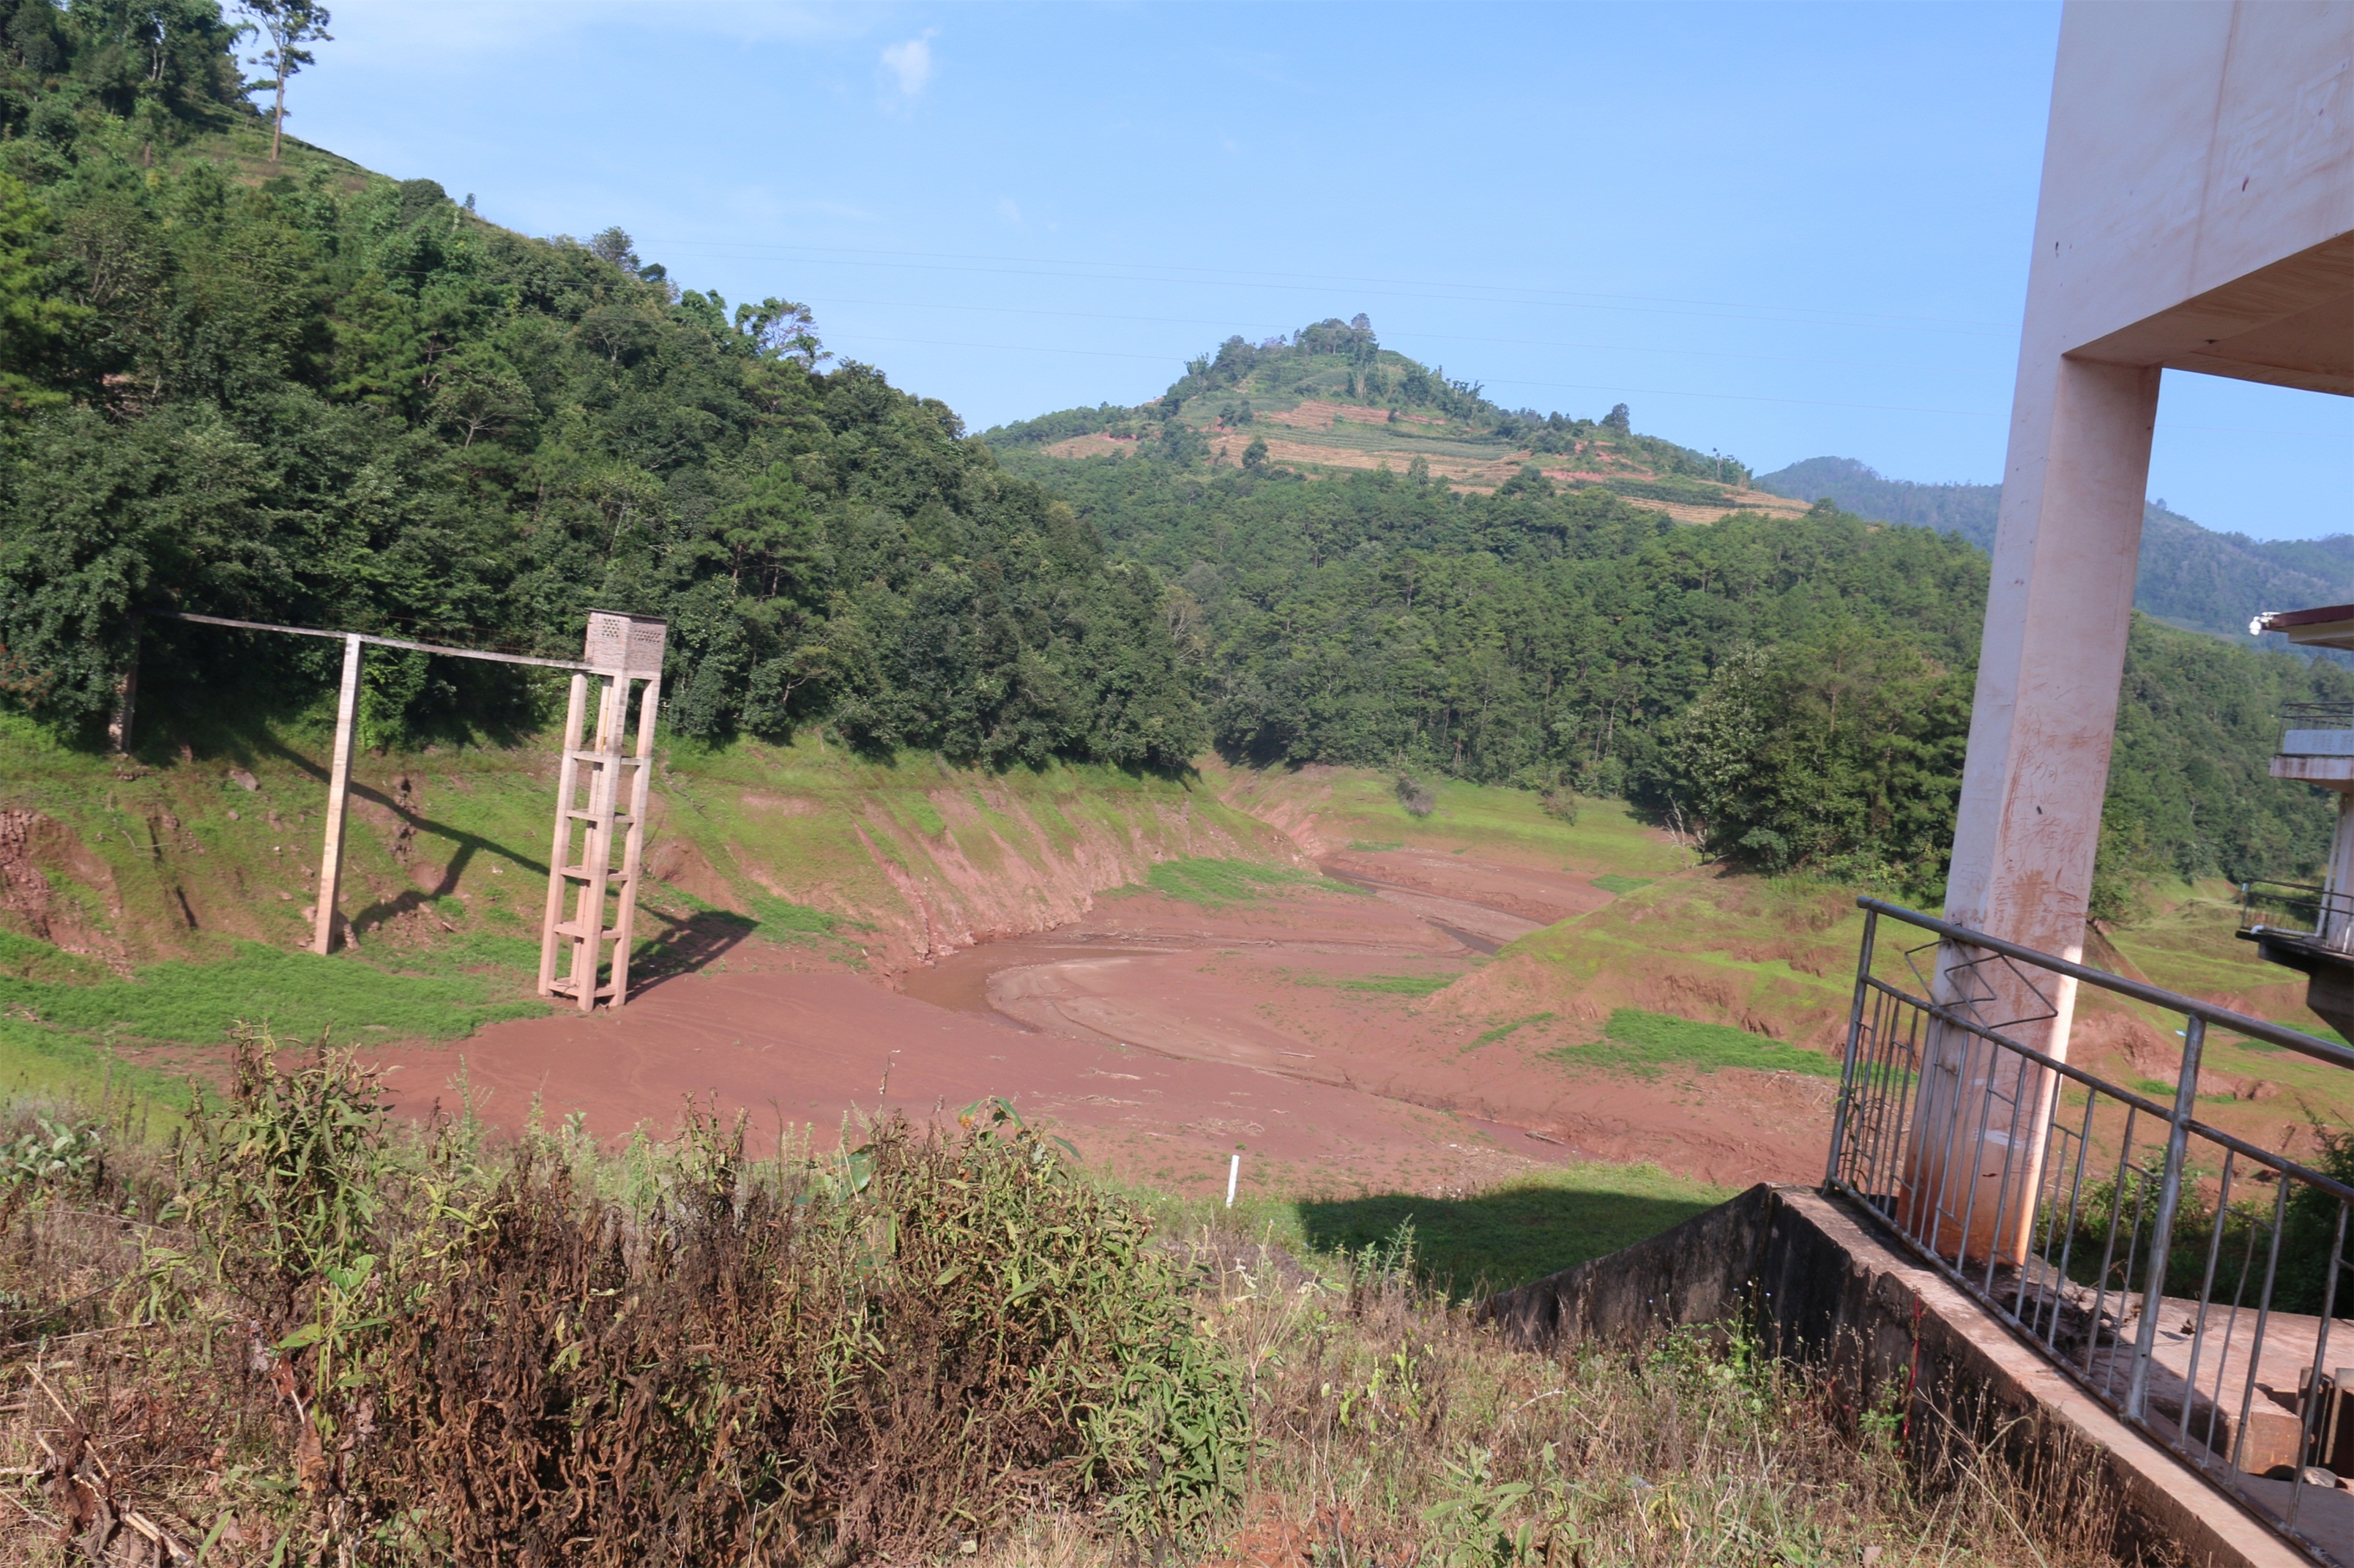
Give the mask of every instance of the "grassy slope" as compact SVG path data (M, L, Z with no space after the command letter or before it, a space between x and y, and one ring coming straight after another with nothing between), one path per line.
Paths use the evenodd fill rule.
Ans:
M1632 1041L1618 1014L1631 1009L1730 1025L1834 1054L1841 1049L1863 919L1850 889L1723 874L1705 867L1634 891L1603 910L1523 938L1463 989L1501 1019L1544 1008L1587 1021L1594 1047L1567 1054L1594 1065L1660 1061L1660 1032ZM2221 887L2180 888L2087 956L2095 965L2331 1039L2334 1033L2303 1006L2303 980L2263 962L2233 935L2237 912ZM2203 1115L2232 1130L2277 1139L2284 1121L2354 1125L2354 1088L2338 1070L2219 1032L2211 1035L2205 1065L2221 1085L2201 1099ZM2169 1060L2180 1018L2086 986L2078 990L2079 1062L2128 1085L2150 1075L2115 1046L2105 1015L2140 1021L2149 1052ZM1883 921L1874 969L1882 978L1916 990L1929 960L1925 933ZM1726 1064L1726 1053L1697 1038L1668 1054L1695 1071Z
M190 761L143 768L51 747L20 727L0 733L0 809L36 814L29 862L17 866L20 896L1 916L0 1009L0 1082L55 1087L104 1072L101 1047L119 1044L165 1073L207 1056L234 1021L267 1019L282 1033L308 1037L328 1027L372 1040L460 1037L490 1019L540 1010L531 995L553 800L552 758L542 745L359 758L341 906L358 934L355 947L324 959L302 953L319 844L324 730L316 713L257 731ZM1144 877L1155 863L1199 854L1278 864L1291 858L1278 837L1190 783L1087 767L980 776L925 757L877 763L811 740L787 748L748 743L716 751L665 747L652 812L638 963L709 965L747 939L793 945L807 961L892 967L935 941L1036 928L1075 915L1096 892ZM23 934L48 928L58 946Z
M1276 823L1302 840L1337 850L1420 849L1605 877L1647 882L1673 874L1689 864L1690 855L1635 817L1624 803L1612 800L1581 800L1575 825L1547 814L1539 797L1524 790L1440 779L1424 780L1436 795L1434 810L1419 818L1400 804L1392 777L1365 769L1319 768L1290 772L1208 769L1209 776L1228 803Z
M1732 1193L1645 1165L1587 1163L1535 1170L1485 1190L1458 1193L1390 1193L1297 1200L1285 1204L1271 1233L1314 1253L1344 1254L1411 1245L1417 1274L1431 1286L1463 1300L1513 1287L1648 1238L1715 1205Z
M1226 774L1219 781L1225 798L1332 850L1421 849L1575 872L1615 897L1606 907L1523 938L1443 997L1484 1026L1479 1045L1511 1039L1515 1047L1543 1052L1570 1070L1699 1075L1743 1063L1725 1035L1674 1028L1676 1019L1721 1025L1822 1052L1827 1059L1841 1048L1864 919L1851 889L1796 878L1769 880L1702 865L1614 800L1583 801L1575 826L1548 816L1535 797L1522 791L1439 781L1436 810L1418 820L1399 805L1392 778L1363 769L1314 769L1286 775ZM2331 1039L2329 1028L2303 1006L2303 979L2261 961L2251 945L2234 939L2237 909L2223 884L2153 887L2143 916L2090 945L2088 962ZM2335 1069L2220 1033L2211 1037L2207 1067L2221 1080L2202 1113L2230 1128L2276 1139L2284 1120L2354 1124L2354 1090ZM2079 1017L2124 1016L2146 1025L2146 1045L2165 1052L2180 1020L2086 987L2079 991ZM1874 970L1890 981L1913 982L1926 933L1883 923ZM2124 1082L2148 1075L2097 1035L2080 1058ZM2250 1098L2256 1084L2276 1085L2279 1094ZM1755 1065L1791 1067L1761 1051Z

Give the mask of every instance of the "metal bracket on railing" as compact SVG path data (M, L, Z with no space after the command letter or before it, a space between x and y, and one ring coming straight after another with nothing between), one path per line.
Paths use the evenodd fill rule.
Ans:
M1940 999L1945 1006L1983 1029L1998 1032L2057 1017L2057 1007L2052 999L2009 956L1984 951L1981 957L1945 967L1946 986L1938 987L1934 973L1924 974L1919 955L1961 948L1967 945L1948 939L1908 949L1903 957L1925 996L1938 997L1941 988L1946 994ZM2025 996L2033 998L2037 1008L2011 1018L1989 1019L1983 1010L1984 1004L2002 1000L1984 969L1991 964L1999 964Z

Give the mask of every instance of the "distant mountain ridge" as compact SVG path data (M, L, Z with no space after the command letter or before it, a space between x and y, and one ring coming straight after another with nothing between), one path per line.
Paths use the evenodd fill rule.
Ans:
M2248 643L2286 644L2277 636L2258 640L2247 635L2248 620L2260 611L2354 602L2354 535L2338 535L2316 540L2259 541L2241 534L2214 532L2155 503L2147 505L2136 590L2136 608L2170 624ZM1990 552L1999 510L1999 484L1925 483L1887 478L1856 459L1825 456L1804 461L1754 479L1755 488L1796 500L1830 499L1844 510L1879 521L1923 525L1961 535Z

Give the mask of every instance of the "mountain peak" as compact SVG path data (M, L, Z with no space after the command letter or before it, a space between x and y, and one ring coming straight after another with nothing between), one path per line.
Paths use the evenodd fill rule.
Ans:
M1755 489L1739 460L1636 432L1624 403L1595 418L1506 408L1486 397L1483 387L1382 345L1369 318L1361 313L1347 321L1334 315L1256 344L1237 334L1193 360L1160 397L1129 408L1112 405L1063 410L983 432L1001 452L1055 461L1146 457L1175 464L1316 478L1353 471L1419 472L1461 492L1494 493L1531 469L1559 488L1602 487L1687 521L1708 521L1735 509L1793 514L1804 509Z

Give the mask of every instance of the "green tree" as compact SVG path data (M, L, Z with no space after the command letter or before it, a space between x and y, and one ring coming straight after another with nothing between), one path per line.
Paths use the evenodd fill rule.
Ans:
M0 413L22 413L35 408L62 404L67 396L58 387L66 369L59 360L73 329L91 315L90 308L57 295L45 287L43 254L53 228L47 209L16 180L0 173Z
M108 99L93 86L117 69L83 30L96 10L52 11L62 41L42 98L81 104L47 139L0 135L5 243L0 249L0 360L14 410L0 426L0 702L90 740L130 651L131 611L174 609L560 653L577 646L581 613L605 604L672 620L666 723L702 738L821 725L856 747L933 748L989 766L1088 758L1161 769L1185 767L1208 738L1150 572L1110 561L1096 531L1039 485L1010 475L944 404L903 393L872 366L831 364L807 307L777 295L733 311L716 293L674 288L616 230L588 243L531 240L482 223L431 181L364 178L287 143L282 177L247 183L221 132L250 106ZM314 648L150 620L143 683L154 745L314 699L330 674ZM521 721L531 687L509 672L425 657L383 661L367 690L369 735L387 741ZM24 80L0 50L0 89Z
M271 90L274 95L270 159L274 164L280 158L287 85L292 77L316 61L305 44L334 40L325 29L332 20L328 8L313 0L240 0L240 10L252 19L250 26L270 42L254 58L254 62L270 66L272 77L248 84L251 90Z
M1152 460L1051 460L1007 447L1009 466L1050 479L1119 555L1153 567L1218 748L1236 760L1395 768L1630 799L1660 820L1704 829L1713 852L1748 864L1875 877L1913 892L1933 882L1946 853L1987 580L1987 557L1965 541L1923 528L1875 526L1827 503L1797 519L1737 514L1686 526L1597 486L1563 489L1520 475L1487 496L1376 471L1279 485ZM2308 787L2270 780L2266 767L2281 703L2354 693L2354 671L2243 650L2141 620L2133 630L2110 792L2103 885L2113 895L2158 874L2296 875L2327 842L2327 800Z
M1772 871L1806 868L1862 880L1890 878L1923 889L1941 882L1950 842L1952 810L1968 723L1968 683L1907 645L1850 623L1804 642L1770 650L1744 645L1719 664L1705 688L1670 723L1650 787L1721 855Z

